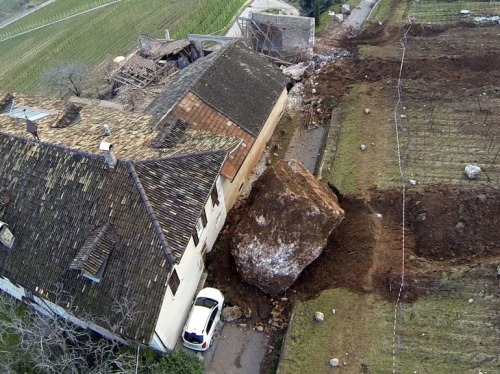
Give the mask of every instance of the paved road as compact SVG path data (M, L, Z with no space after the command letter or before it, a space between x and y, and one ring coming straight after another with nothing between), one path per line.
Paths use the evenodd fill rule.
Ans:
M240 15L240 17L248 17L250 12L258 12L263 11L267 9L285 9L288 14L300 15L298 9L291 5L282 1L278 0L254 0L250 5L246 7ZM231 27L226 34L226 36L235 37L241 37L241 31L236 21Z
M371 11L373 7L374 7L378 0L362 0L359 5L352 9L351 14L343 24L343 28L351 28L355 30L360 30Z
M27 9L20 13L18 13L0 22L0 29L7 26L8 25L19 20L28 15L46 6L56 1L57 0L48 0L40 5L33 8Z
M264 333L251 330L252 329L242 329L233 324L225 323L220 334L216 338L213 345L203 356L206 374L258 374L260 371L260 364L264 360L269 342L269 338Z

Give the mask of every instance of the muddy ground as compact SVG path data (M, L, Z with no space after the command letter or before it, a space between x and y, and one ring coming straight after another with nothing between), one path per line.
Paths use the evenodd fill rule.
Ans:
M329 111L340 104L353 85L364 84L364 94L371 97L375 107L395 104L395 83L399 77L401 49L400 37L407 32L408 55L403 70L405 100L413 111L408 116L413 122L405 125L412 137L403 138L413 146L408 153L408 169L420 177L419 186L408 188L405 202L405 264L406 274L402 296L407 302L438 289L443 274L451 268L476 269L494 284L498 283L496 270L500 262L500 170L498 154L500 113L500 27L455 27L446 29L417 26L399 29L376 26L368 29L355 38L324 40L323 48L344 46L354 57L325 66L317 76L319 96ZM292 287L282 295L288 308L294 300L309 300L324 290L339 287L362 293L376 293L391 301L396 299L401 281L402 253L402 194L400 189L375 190L361 177L359 194L339 197L347 218L332 234L322 255L307 268ZM229 243L236 223L244 216L247 207L244 200L231 213L215 248L207 257L208 283L223 290L229 302L241 306L248 317L245 322L251 326L264 325L268 334L277 336L278 329L268 324L276 301L242 280L236 270ZM303 126L303 120L284 118L273 139L280 157L284 155L286 143L297 126ZM470 154L476 154L487 176L476 183L467 180L453 168L463 170L462 164ZM442 171L450 169L456 174L449 176ZM423 176L422 170L430 170L428 175Z

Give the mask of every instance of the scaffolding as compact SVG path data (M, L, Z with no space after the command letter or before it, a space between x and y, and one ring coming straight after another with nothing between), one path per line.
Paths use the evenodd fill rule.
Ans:
M250 14L249 17L242 17L238 18L238 25L241 31L242 36L248 45L258 52L282 60L294 63L310 59L312 56L314 44L314 33L315 25L314 18L293 16L278 15L256 12Z

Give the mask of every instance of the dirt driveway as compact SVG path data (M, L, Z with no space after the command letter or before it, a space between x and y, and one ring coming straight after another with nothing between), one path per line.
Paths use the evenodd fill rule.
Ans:
M208 374L258 374L261 370L261 366L266 354L269 338L265 333L239 327L231 323L225 323L220 333L216 338L213 345L204 355L205 372Z

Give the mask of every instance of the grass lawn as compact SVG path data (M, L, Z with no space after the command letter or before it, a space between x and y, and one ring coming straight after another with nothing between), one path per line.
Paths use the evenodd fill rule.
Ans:
M353 87L350 92L333 112L330 132L326 147L325 156L322 171L322 179L335 185L343 194L356 193L363 188L377 187L382 188L397 187L400 183L397 158L394 152L394 130L392 120L393 116L392 111L393 99L389 97L386 106L380 105L381 96L372 97L370 85L358 84ZM367 148L364 152L360 148L361 144L365 144ZM363 113L365 108L370 108L370 114ZM374 100L378 100L377 104Z
M333 358L338 358L342 366L342 373L360 373L362 365L366 365L371 369L377 367L372 373L390 372L392 361L392 337L393 305L383 301L371 295L362 295L353 293L344 289L333 289L324 292L315 300L297 303L294 309L294 316L288 331L287 340L280 367L280 374L323 373L331 373L332 369L328 362ZM325 320L321 323L315 321L314 317L316 311L324 312ZM335 308L335 315L331 312Z
M279 374L312 373L332 373L329 359L338 358L342 366L342 373L392 373L393 357L392 353L393 339L394 304L369 294L358 294L342 289L326 290L318 299L297 303L290 327ZM499 299L487 294L482 297L475 297L473 302L469 303L470 294L436 293L422 297L413 304L402 304L398 311L398 322L396 332L396 373L454 373L475 374L479 371L490 374L499 372L500 337L492 320L498 312ZM325 313L325 320L322 324L315 321L314 315L317 310Z
M418 23L432 23L436 24L462 21L466 22L468 21L472 22L471 17L489 15L500 15L500 1L447 1L447 2L432 0L420 0L412 2L408 15L415 18ZM463 17L459 14L461 10L469 10L470 12L469 17Z
M190 33L221 33L243 4L245 0L217 0L209 2L196 0L173 1L155 0L125 0L17 37L0 42L0 88L16 92L40 92L40 77L45 69L57 61L78 61L94 67L119 55L126 55L137 46L139 32L162 38L164 29L168 28L172 38L182 37ZM30 15L0 31L0 40L11 36L109 2L109 0L65 0L56 2Z

